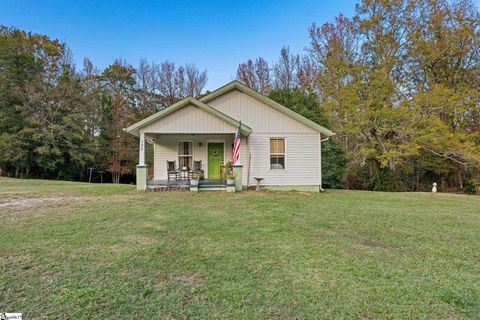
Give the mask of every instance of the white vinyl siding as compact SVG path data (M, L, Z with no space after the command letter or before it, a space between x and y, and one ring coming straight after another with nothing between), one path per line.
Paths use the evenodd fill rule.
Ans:
M318 132L300 122L281 112L246 94L240 91L235 89L224 94L208 102L209 105L226 114L240 121L251 128L255 133L266 132L275 132L279 133L283 132L308 133L313 133L318 134Z
M305 133L293 133L285 135L285 146L286 166L284 170L270 169L270 138L276 133L252 133L248 139L248 146L251 154L250 173L250 185L256 185L255 177L263 177L262 185L320 185L321 181L320 170L319 166L320 162L320 137L318 133L309 134ZM244 172L248 170L248 166L244 166Z
M188 105L162 118L143 128L143 131L149 133L199 133L197 134L206 133L236 133L237 127L193 105Z

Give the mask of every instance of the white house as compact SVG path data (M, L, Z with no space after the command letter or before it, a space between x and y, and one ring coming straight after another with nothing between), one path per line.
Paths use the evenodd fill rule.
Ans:
M334 133L255 91L236 80L198 99L188 97L128 127L126 131L140 137L139 162L137 169L137 189L145 189L147 185L147 171L145 161L145 141L154 144L153 182L161 183L169 180L188 179L186 169L191 171L193 164L200 164L205 181L217 181L222 179L223 165L231 159L234 139L239 127L241 132L240 163L243 167L238 167L239 174L235 179L244 187L257 185L257 178L262 178L261 185L268 188L319 191L322 185L321 164L322 142L331 137ZM174 160L178 176L170 177L167 173L167 166L171 167Z

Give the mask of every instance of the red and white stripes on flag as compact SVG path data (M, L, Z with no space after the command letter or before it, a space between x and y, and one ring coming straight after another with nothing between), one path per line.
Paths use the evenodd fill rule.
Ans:
M232 162L233 164L237 163L239 159L240 147L241 134L240 133L241 123L240 121L239 127L236 134L234 142L232 157Z

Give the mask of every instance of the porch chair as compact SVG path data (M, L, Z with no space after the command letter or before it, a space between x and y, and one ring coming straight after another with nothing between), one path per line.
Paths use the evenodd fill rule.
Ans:
M192 168L189 173L190 173L190 178L194 178L203 179L204 177L204 172L201 168L202 164L202 160L197 160L199 161L194 161L193 164Z
M167 174L168 180L169 182L172 176L173 176L175 180L178 180L179 169L176 169L176 161L168 161L167 159Z

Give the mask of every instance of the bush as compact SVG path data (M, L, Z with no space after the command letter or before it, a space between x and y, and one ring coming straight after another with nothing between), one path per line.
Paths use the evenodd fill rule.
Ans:
M339 188L343 187L343 179L345 174L346 156L341 145L334 140L331 139L327 141L322 143L322 183L325 188Z
M373 190L378 191L386 191L393 192L408 191L408 188L404 181L397 175L393 172L389 170L382 170L380 174L374 181L374 186Z

